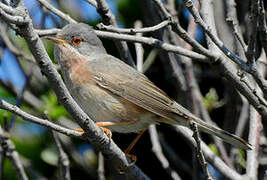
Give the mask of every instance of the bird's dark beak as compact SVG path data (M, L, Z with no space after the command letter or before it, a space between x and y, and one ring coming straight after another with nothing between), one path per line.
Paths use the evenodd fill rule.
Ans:
M68 44L68 42L60 38L56 37L47 36L43 38L46 38L44 39L52 40L54 43L59 44Z

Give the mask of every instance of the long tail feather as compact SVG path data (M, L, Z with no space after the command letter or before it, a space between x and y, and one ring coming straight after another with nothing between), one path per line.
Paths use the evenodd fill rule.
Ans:
M252 148L251 144L250 144L241 138L237 136L212 125L205 122L197 118L195 118L194 121L198 126L199 130L209 134L218 136L219 137L226 142L231 144L232 145L236 147L242 148L247 150L251 150Z

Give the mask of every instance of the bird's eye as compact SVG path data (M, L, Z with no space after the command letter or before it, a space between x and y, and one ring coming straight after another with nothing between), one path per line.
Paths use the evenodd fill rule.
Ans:
M82 38L78 37L74 37L72 40L72 44L75 46L79 46L82 42Z

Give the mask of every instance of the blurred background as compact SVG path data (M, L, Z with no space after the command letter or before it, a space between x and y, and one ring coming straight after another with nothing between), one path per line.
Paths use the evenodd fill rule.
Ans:
M32 60L34 60L28 49L25 40L16 35L5 23L1 22L0 53L1 57L0 72L0 96L7 101L20 107L31 114L44 118L48 117L53 121L73 129L77 128L71 117L63 107L57 103L57 99L49 83ZM25 167L27 173L31 179L58 179L57 156L56 147L51 132L47 128L25 121L4 110L0 110L1 125L9 130L11 139L14 143ZM206 64L193 61L193 71L202 96L200 97L212 119L222 128L231 132L235 132L236 124L241 112L244 102L240 96L220 74L219 70ZM152 56L151 65L144 74L171 97L190 109L186 92L181 83L187 65L180 58L172 58L173 54L157 50L149 46L144 46L144 60ZM185 140L168 125L157 126L157 128L163 150L171 166L184 179L204 179L194 152ZM98 152L90 145L81 140L59 135L63 147L70 159L70 171L72 179L97 179ZM159 19L157 13L148 8L148 1L138 0L106 0L120 28L132 28L137 20L141 21L144 27L155 25ZM152 145L147 131L131 152L137 156L137 165L152 179L172 179L164 169L155 155L151 152ZM49 0L50 4L79 21L95 26L103 20L95 8L84 0ZM24 0L25 4L33 21L35 28L40 29L61 28L68 23L45 8L36 0ZM179 0L175 1L176 15L183 27L187 30L190 14ZM236 0L241 27L247 28L245 18L249 9L249 0ZM126 149L136 134L119 134L113 133L113 139L121 149ZM124 175L117 174L116 169L109 160L105 160L105 171L106 179L112 180L119 179L125 179ZM245 169L245 154L243 150L238 150L235 154L233 165L241 174ZM3 179L8 180L16 179L16 175L9 161L5 159L4 164ZM109 54L120 57L119 53L111 40L102 39L103 43ZM222 8L224 5L223 1L214 1L216 14L220 20L225 20L225 13ZM203 139L217 155L221 156L211 137L203 134ZM164 31L160 31L145 34L146 37L153 37L165 40ZM43 40L49 56L53 59L53 43ZM197 27L195 39L206 46L202 31ZM212 174L218 179L225 179L210 165L208 166ZM221 38L230 49L234 50L234 43L226 38ZM133 43L128 43L133 59L136 59L135 47ZM245 124L243 138L247 139L247 128ZM226 145L227 153L231 154L231 148ZM222 25L227 26L225 22L215 21ZM12 45L7 45L8 39ZM264 169L264 163L259 166ZM218 33L223 36L223 31Z

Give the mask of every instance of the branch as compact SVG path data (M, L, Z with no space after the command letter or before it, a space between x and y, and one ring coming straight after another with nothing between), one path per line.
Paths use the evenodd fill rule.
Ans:
M193 122L190 123L190 128L193 132L193 136L192 136L195 140L196 144L196 148L197 156L199 160L200 164L205 175L207 180L213 180L213 179L210 174L207 166L207 163L203 154L201 147L201 142L199 133L197 125Z
M7 27L4 26L4 24L0 24L0 33L1 37L5 44L8 48L15 56L20 57L21 57L31 63L36 65L35 61L33 57L26 54L20 49L14 45L10 38L9 37L7 31L8 31Z
M267 29L266 20L265 11L264 4L264 0L260 0L260 5L259 20L259 31L261 36L260 40L261 39L264 50L267 55Z
M177 53L203 62L209 62L209 58L208 60L207 57L201 54L191 51L188 50L178 46L176 46L169 44L157 39L144 37L138 37L130 35L121 34L108 32L96 31L95 31L98 36L103 38L112 39L118 39L127 41L132 42L136 42L140 43L145 44L159 48L167 51Z
M92 6L97 7L97 2L94 0L84 0L87 2L92 5Z
M56 132L52 131L52 133L56 146L56 147L58 154L58 162L60 175L60 179L63 180L68 180L72 179L70 177L70 169L69 164L70 164L68 156L64 151L59 139L58 134Z
M16 150L15 152L15 147L13 143L7 136L4 132L1 126L0 127L0 142L3 152L4 153L6 157L10 159L11 163L13 166L17 176L19 180L28 180L28 177L27 177L22 164L19 158L19 155Z
M111 25L115 27L118 27L115 16L112 13L106 1L104 0L96 0L97 4L97 11L101 16L104 22L104 24ZM116 41L115 40L115 45L116 45L122 59L123 60L127 62L132 66L135 67L135 64L130 52L130 51L126 42Z
M231 52L223 43L212 31L211 27L210 27L204 22L199 13L193 4L191 0L183 0L184 3L195 19L195 20L202 28L205 32L211 39L222 52L230 59L237 64L244 70L249 73L254 77L256 81L259 85L264 93L265 94L267 94L267 82L264 78L260 73L258 73L256 65L252 66L248 65L245 61L238 56Z
M252 150L247 152L247 161L246 166L247 164L246 171L247 171L246 173L249 178L249 179L253 180L254 178L255 180L257 179L259 163L258 159L259 149L259 144L260 134L262 129L261 118L256 110L251 106L250 107L250 111L249 136L249 142L253 147L253 149Z
M98 176L98 180L105 180L106 179L105 176L104 162L104 158L101 152L99 152L98 155L98 170L97 168Z
M68 15L59 10L51 5L50 3L45 0L38 0L40 4L41 4L46 8L63 19L70 23L77 23L77 21L73 19Z
M141 72L143 72L143 65L144 51L143 47L141 43L134 43L136 52L136 62L137 70ZM134 27L136 28L140 28L142 27L142 23L141 21L137 21L134 23ZM136 34L137 37L142 37L142 33L137 33L139 34Z
M19 25L23 25L27 23L27 22L24 18L20 16L16 16L9 14L7 13L9 12L5 12L4 9L1 8L3 7L0 7L0 17L4 20L9 22L10 23ZM2 6L3 5L5 4L1 3L0 4Z
M203 153L208 162L212 164L222 175L232 180L242 180L243 178L242 176L232 169L227 166L220 158L215 155L205 143L201 141L201 145ZM179 126L174 126L174 129L185 138L190 145L196 147L196 143L192 137L192 131L185 127Z
M155 125L150 125L149 128L149 132L152 145L152 150L160 162L163 168L169 175L172 179L177 180L181 180L181 178L177 173L176 171L175 171L171 168L169 163L167 159L164 155L162 151L161 144L160 146L158 134L156 129Z
M244 52L248 51L247 50L247 45L246 45L242 35L238 19L237 17L236 4L234 0L226 0L226 8L227 12L226 17L227 15L226 20L230 25L233 30L235 36L241 45L243 49Z
M120 28L112 26L107 26L101 23L96 26L99 30L113 32L120 33L135 34L140 33L144 33L153 32L163 28L169 25L172 22L169 20L165 20L154 26L142 28Z
M153 1L163 15L162 14L162 18L163 20L168 19L170 19L172 28L172 30L178 34L181 38L192 46L193 46L196 51L203 54L204 55L210 58L209 61L215 60L217 59L216 54L206 49L201 45L193 38L191 38L189 34L181 27L179 22L178 19L174 20L170 14L167 11L163 4L160 0L153 0Z
M46 127L71 137L82 137L82 133L77 131L68 129L53 123L48 120L39 118L35 116L29 114L23 111L19 108L1 99L0 100L0 108L6 110L15 114L21 117L25 120L31 122L36 123L38 124Z

